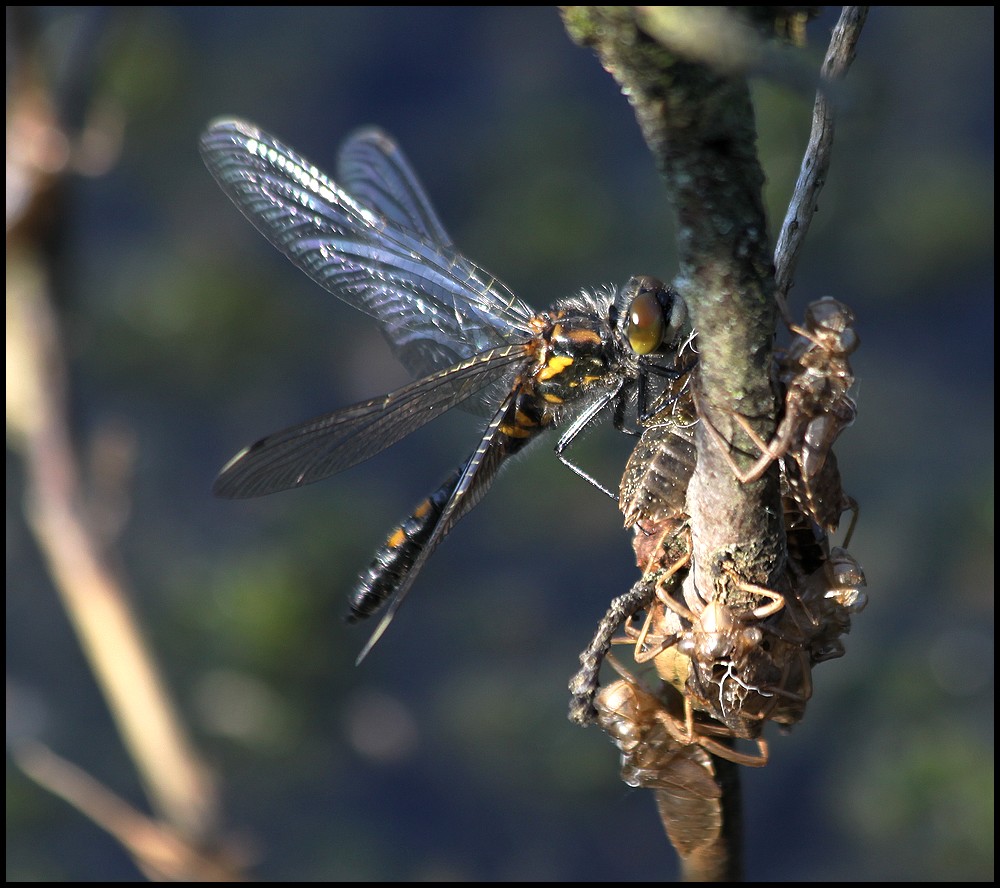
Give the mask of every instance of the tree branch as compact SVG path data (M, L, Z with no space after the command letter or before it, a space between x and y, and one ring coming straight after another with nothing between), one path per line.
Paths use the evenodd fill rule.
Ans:
M742 432L731 416L737 411L751 418L760 437L768 441L774 430L775 399L769 380L775 322L770 248L762 197L764 175L757 160L754 116L747 84L742 77L723 74L670 52L640 28L635 11L628 7L564 7L567 28L576 40L594 48L632 105L678 216L679 275L675 283L686 299L700 340L699 401L705 415L729 439L742 440ZM689 509L694 530L693 559L701 573L724 563L749 581L764 585L777 581L784 561L780 503L776 469L754 484L740 485L721 450L699 429L698 466L689 489Z
M698 337L699 365L694 392L701 420L696 431L697 465L687 491L692 569L686 583L694 583L696 601L716 601L743 613L756 606L747 584L787 592L785 531L776 462L759 480L743 484L736 478L731 460L744 468L759 452L734 417L745 416L760 440L770 440L774 434L777 399L770 383L776 322L775 281L762 194L764 175L757 157L755 120L745 71L783 69L788 76L802 79L803 66L774 41L777 8L561 7L567 30L576 41L593 49L629 100L677 212L679 272L674 284L686 299ZM682 862L685 880L733 880L741 877L738 769L725 763L726 822L718 844ZM854 13L831 55L838 60L850 55L864 15ZM787 250L787 287L805 230ZM711 438L705 424L709 422L734 449L731 457ZM811 212L817 187L803 197ZM824 78L838 68L828 58Z

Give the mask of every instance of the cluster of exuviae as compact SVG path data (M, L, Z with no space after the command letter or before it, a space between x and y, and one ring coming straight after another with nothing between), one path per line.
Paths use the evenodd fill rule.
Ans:
M704 416L696 396L696 339L676 353L676 373L642 422L642 434L625 470L619 496L626 526L634 528L634 548L642 575L629 592L614 600L571 683L571 719L581 724L599 723L621 751L623 779L629 784L658 790L659 805L673 806L667 829L674 825L682 838L701 821L719 817L712 755L745 765L762 766L768 762L768 748L761 735L767 720L788 726L801 720L812 692L811 671L814 664L844 655L841 637L850 630L851 617L867 604L864 573L846 548L857 518L858 504L843 491L833 446L838 436L855 418L856 406L849 394L854 379L848 358L858 345L852 311L830 296L809 304L803 325L790 325L793 341L776 360L775 379L784 399L773 439L761 440L744 417L734 417L761 454L749 471L740 471L731 455L733 447ZM688 484L697 465L696 424L704 423L708 444L722 448L740 482L756 481L776 461L779 467L788 558L781 592L744 582L723 567L724 580L742 592L743 608L699 591L693 581L692 530L687 501ZM612 644L628 644L637 669L650 663L661 681L644 682L608 655ZM621 677L601 688L599 674L603 662L609 659ZM847 511L853 515L842 546L830 542ZM751 752L735 748L740 740L757 744Z

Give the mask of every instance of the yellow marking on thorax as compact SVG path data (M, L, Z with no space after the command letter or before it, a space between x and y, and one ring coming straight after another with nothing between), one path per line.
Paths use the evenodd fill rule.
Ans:
M532 436L534 433L532 429L528 429L512 424L504 423L499 426L499 431L511 438L526 438Z
M542 369L538 372L537 376L540 381L546 381L559 374L573 363L573 358L569 356L555 356L550 359Z

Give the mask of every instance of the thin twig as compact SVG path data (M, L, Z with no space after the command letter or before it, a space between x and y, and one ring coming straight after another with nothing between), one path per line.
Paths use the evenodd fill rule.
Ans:
M828 90L821 85L815 100L810 138L802 163L799 176L775 247L775 297L782 312L788 321L787 298L792 287L798 258L813 217L818 208L818 196L824 185L831 158L835 119L835 107ZM823 84L830 85L843 78L854 60L857 43L868 13L868 7L844 7L833 31L821 72Z

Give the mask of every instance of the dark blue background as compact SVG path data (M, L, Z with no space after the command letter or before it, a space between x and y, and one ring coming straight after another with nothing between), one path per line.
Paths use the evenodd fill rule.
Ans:
M555 8L152 8L109 16L100 51L113 61L106 80L127 116L122 159L106 176L76 182L69 207L68 329L81 440L111 422L131 431L139 447L132 503L120 546L152 644L200 746L217 768L232 829L251 838L264 879L636 880L670 878L677 870L649 796L618 781L616 753L596 729L583 731L566 721L567 681L606 604L634 581L630 544L614 505L559 465L543 444L518 461L432 558L391 630L360 669L352 665L368 631L342 625L345 594L385 532L475 446L480 420L450 415L367 464L307 489L249 502L215 501L208 492L217 469L242 445L267 432L391 388L406 378L371 323L313 285L251 229L201 166L196 139L211 117L236 114L256 122L332 173L338 142L354 127L374 122L397 136L461 249L539 308L576 289L650 273L669 279L675 271L670 210L628 104L592 54L568 41ZM771 764L744 773L747 874L751 880L993 879L993 9L874 8L850 75L830 174L792 293L792 312L829 293L855 308L862 344L854 359L859 420L837 443L846 488L862 505L853 550L868 574L871 605L856 619L845 659L818 666L806 719L788 735L771 732ZM7 456L8 729L30 731L139 806L142 794L21 518L21 468ZM128 879L137 874L112 839L8 766L8 879ZM808 131L811 98L754 83L772 224L779 224ZM608 431L591 435L573 453L588 470L613 486L630 443ZM825 46L830 14L810 27L813 46ZM380 759L370 733L398 741ZM54 29L70 9L49 12Z

